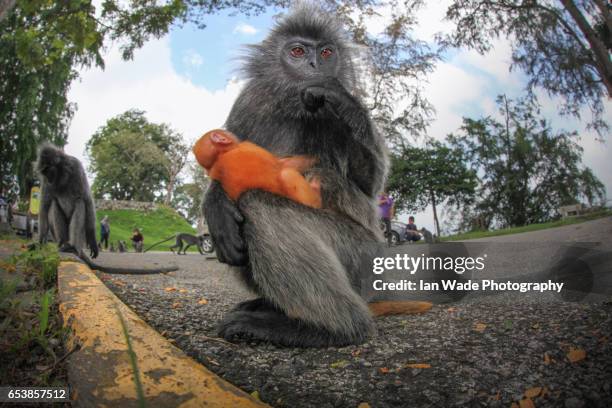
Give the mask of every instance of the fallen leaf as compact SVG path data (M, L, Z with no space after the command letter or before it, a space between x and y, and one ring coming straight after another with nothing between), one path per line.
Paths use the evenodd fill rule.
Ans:
M519 408L519 405L515 402L514 402L511 404L511 408Z
M570 347L570 349L568 353L567 352L567 357L570 362L573 363L583 360L586 356L586 354L585 350L580 348Z
M188 290L186 289L181 289L180 288L179 293L188 293Z
M360 349L356 349L356 350L351 351L351 355L354 357L356 357L360 355L361 354L361 350Z
M519 407L522 408L535 408L535 406L533 402L530 398L526 398L519 401Z
M431 368L431 365L426 363L412 363L410 364L406 364L406 368L425 369Z
M167 292L172 292L178 290L174 287L166 287L164 290Z
M446 311L451 313L457 311L457 308L455 307L450 307L447 309L448 310Z
M546 387L544 387L542 391L541 396L542 397L549 395L550 393L549 389Z
M385 367L381 367L380 369L379 367L379 371L381 374L385 374L389 373L389 368Z
M208 358L207 356L208 361L212 364L217 365L215 366L220 366L220 363L219 363L215 360L211 358Z
M336 368L343 368L350 364L349 363L349 362L345 360L340 360L330 364L330 367L335 369Z
M552 361L548 353L544 353L544 364L546 365L551 364Z
M370 407L369 403L365 402L363 402L359 404L357 408L370 408Z
M258 400L260 400L260 395L258 391L259 390L256 390L249 394L252 396L252 397Z
M486 329L487 325L483 323L476 323L474 326L474 330L480 332L482 332Z
M501 393L499 390L496 395L493 398L493 400L498 401L501 399Z
M542 387L533 387L528 389L527 389L524 394L526 398L533 398L537 397L541 394L542 390Z
M182 307L180 306L182 305L178 302L174 302L176 303L173 303L172 308L175 309Z
M198 303L198 304L203 305L204 305L208 304L208 300L203 298L204 299L199 300Z

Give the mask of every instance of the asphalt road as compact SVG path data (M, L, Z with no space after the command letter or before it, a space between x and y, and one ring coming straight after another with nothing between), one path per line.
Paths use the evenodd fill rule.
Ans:
M256 392L263 401L279 407L356 407L364 401L375 407L418 406L506 406L525 397L525 392L531 393L534 406L605 407L612 405L612 344L612 300L610 280L612 275L612 217L580 224L510 236L503 236L459 244L459 250L470 256L487 254L486 269L464 277L475 280L498 279L534 280L544 278L564 279L576 289L567 296L546 292L506 292L483 295L480 291L467 292L458 297L440 296L431 311L420 315L377 318L378 333L364 345L339 348L313 349L279 348L265 344L229 344L216 337L215 325L235 303L253 297L239 283L230 269L214 260L193 254L182 256L160 253L134 254L102 254L97 261L102 264L143 266L177 264L181 269L168 274L136 276L99 274L111 289L149 323L190 355L218 374L248 392ZM396 252L415 254L434 249L421 245L403 245ZM560 263L571 265L569 271L559 267Z

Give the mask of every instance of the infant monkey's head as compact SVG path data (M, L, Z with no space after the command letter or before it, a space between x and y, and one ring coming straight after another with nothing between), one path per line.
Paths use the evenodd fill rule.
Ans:
M221 129L214 129L204 134L195 144L192 150L196 159L201 166L208 170L213 166L216 161L219 154L229 150L236 146L239 142L239 139L231 132Z

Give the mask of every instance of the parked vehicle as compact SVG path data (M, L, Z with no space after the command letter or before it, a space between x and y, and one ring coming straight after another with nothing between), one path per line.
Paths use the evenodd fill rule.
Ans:
M203 235L202 246L202 250L207 253L211 253L214 252L214 245L212 239L209 232L207 224L203 223L202 222L199 226L199 235Z

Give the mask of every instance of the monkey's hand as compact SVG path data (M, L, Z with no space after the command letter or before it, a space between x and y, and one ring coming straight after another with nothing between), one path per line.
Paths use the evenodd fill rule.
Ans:
M230 200L217 181L212 182L206 194L203 207L204 216L208 223L209 231L213 241L218 259L220 262L235 266L241 266L246 265L248 258L246 248L246 244L240 232L240 224L245 220L234 203Z
M99 253L99 249L97 243L98 242L94 242L89 244L90 248L90 256L92 259L97 257Z
M311 112L315 112L325 106L331 110L337 116L341 114L340 111L343 107L358 107L359 103L344 87L337 78L329 77L328 78L306 81L300 93L302 103L306 109Z

